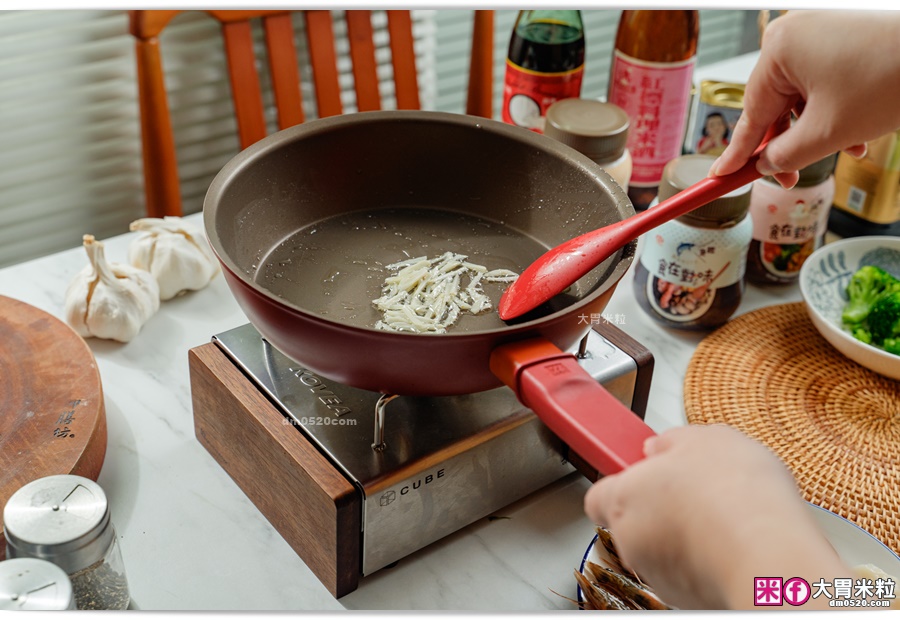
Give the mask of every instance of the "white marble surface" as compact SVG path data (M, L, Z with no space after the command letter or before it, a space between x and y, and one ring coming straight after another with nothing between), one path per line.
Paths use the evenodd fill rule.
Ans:
M187 357L188 349L208 342L212 335L247 322L219 274L208 288L166 302L132 342L123 344L89 338L102 377L109 432L108 454L98 481L106 490L124 554L136 607L144 609L186 610L293 609L362 609L534 610L572 607L569 601L555 593L574 596L572 574L592 536L592 528L582 511L582 496L590 484L577 473L495 514L510 518L481 521L363 580L358 590L336 601L194 437ZM702 335L659 328L635 305L629 270L607 308L607 317L621 319L619 327L644 344L656 360L646 421L657 431L686 423L682 403L682 381L687 364ZM78 248L0 270L0 293L24 301L61 318L66 285L87 260L82 249ZM740 311L800 299L796 286L764 290L748 286ZM106 240L109 260L123 261L133 233Z
M136 608L162 610L333 610L438 609L461 610L522 610L571 609L575 586L572 575L592 537L592 526L582 512L582 497L590 483L575 474L496 513L508 519L484 519L361 581L358 590L336 601L193 435L187 350L210 341L211 336L247 322L219 274L208 288L166 302L133 342L124 345L90 338L89 344L97 359L103 383L109 434L106 460L98 481L109 495L113 519L117 527ZM683 374L701 335L662 329L645 316L634 300L629 270L610 302L606 315L621 318L620 328L649 348L656 360L646 421L657 431L685 423L682 396ZM82 248L77 248L0 270L0 292L62 317L65 287L87 260ZM749 285L739 312L800 299L797 287L761 289ZM107 240L107 258L124 262L128 244L136 232ZM188 218L201 225L199 214Z

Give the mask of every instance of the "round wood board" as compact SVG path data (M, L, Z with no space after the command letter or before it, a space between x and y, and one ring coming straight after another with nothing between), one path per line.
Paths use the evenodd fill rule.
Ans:
M106 455L107 431L100 375L94 356L84 340L61 320L31 305L0 295L0 523L2 523L2 509L12 494L32 480L50 475L73 473L96 481ZM5 558L5 540L0 529L0 560Z

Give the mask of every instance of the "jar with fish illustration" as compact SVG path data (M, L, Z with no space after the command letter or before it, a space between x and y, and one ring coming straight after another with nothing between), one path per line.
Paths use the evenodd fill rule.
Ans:
M823 244L835 189L835 182L832 174L837 156L833 154L801 170L798 183L790 190L783 188L773 177L765 177L754 182L751 197L750 215L753 222L753 237L749 248L746 277L748 282L756 284L786 284L798 281L801 266L810 255Z
M688 330L708 330L724 324L739 307L743 293L747 253L752 235L752 222L749 216L751 185L748 184L648 232L644 238L633 281L634 291L639 305L653 319L666 327ZM672 160L665 166L659 189L659 202L706 178L715 157L706 155L685 155Z

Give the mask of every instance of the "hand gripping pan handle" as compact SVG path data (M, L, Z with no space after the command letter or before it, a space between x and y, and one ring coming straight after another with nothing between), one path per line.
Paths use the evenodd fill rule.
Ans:
M656 433L602 386L579 365L574 355L563 351L548 341L538 338L501 345L492 352L490 363L491 371L514 391L521 403L532 410L542 422L573 450L602 475L614 474L644 458L643 447L644 441Z

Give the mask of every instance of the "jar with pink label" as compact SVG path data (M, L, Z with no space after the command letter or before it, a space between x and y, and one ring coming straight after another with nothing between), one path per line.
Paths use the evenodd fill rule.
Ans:
M747 281L756 284L788 284L798 281L800 269L807 258L823 244L835 189L833 173L836 156L831 155L801 170L798 184L790 190L783 188L773 177L765 177L754 182L751 194L750 212L753 223L753 237L748 251L746 277Z

